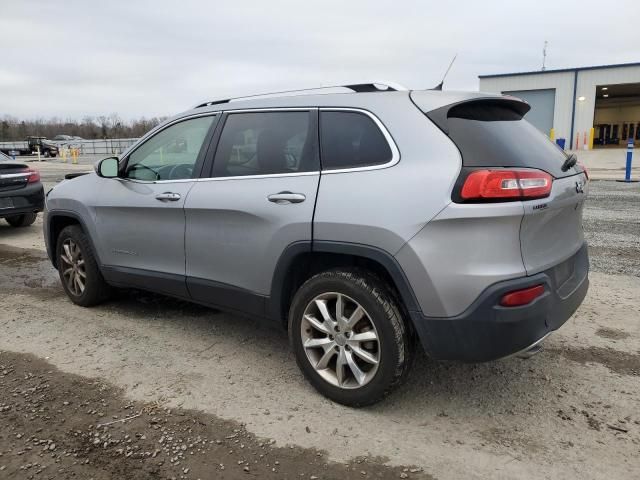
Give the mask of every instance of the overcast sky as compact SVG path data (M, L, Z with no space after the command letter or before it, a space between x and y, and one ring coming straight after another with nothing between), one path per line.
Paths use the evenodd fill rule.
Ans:
M279 0L217 2L213 0L0 0L0 116L9 115L24 118L57 116L67 118L116 113L125 118L174 114L204 100L257 92L375 80L391 80L413 88L426 88L436 85L454 54L459 54L445 84L445 89L478 89L478 74L536 70L541 66L543 41L549 40L547 67L556 68L640 61L640 9L636 0L564 2L560 0L508 1L345 1Z

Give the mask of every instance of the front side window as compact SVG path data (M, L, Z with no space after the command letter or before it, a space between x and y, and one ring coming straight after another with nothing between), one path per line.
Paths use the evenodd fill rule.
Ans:
M214 160L213 169L213 177L227 177L308 172L319 170L316 128L311 120L310 112L298 111L290 112L266 112L232 113L228 115L219 141Z
M393 155L390 147L385 137L374 121L365 113L338 111L321 111L320 118L322 169L324 170L363 167L384 164L391 161Z
M130 154L125 171L125 178L149 181L186 179L192 178L193 170L207 134L215 116L204 116L183 121L170 126L152 137Z

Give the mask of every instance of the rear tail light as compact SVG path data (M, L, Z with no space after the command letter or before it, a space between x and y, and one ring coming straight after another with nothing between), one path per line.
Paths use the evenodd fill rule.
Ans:
M546 197L550 194L553 177L544 171L532 169L484 169L473 171L467 176L461 189L460 196L463 201L512 200L526 200Z
M23 172L28 174L28 183L35 183L40 181L41 179L39 172L37 170L30 168L26 168L28 169L23 170Z
M506 307L513 307L527 305L544 293L544 285L538 285L533 287L529 287L525 289L513 291L508 293L503 296L500 302L500 305Z

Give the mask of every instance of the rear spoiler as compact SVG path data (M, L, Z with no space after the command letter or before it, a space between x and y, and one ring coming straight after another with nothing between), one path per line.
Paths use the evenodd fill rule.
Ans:
M529 104L517 98L505 96L506 97L476 98L444 106L425 113L445 134L449 135L448 118L457 118L484 121L497 121L520 120L531 108Z

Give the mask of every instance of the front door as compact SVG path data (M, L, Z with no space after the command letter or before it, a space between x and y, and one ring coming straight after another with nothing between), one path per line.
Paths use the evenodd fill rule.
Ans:
M186 225L186 272L189 291L193 298L202 302L258 315L263 314L276 264L285 249L294 242L305 242L310 245L314 207L319 183L319 160L317 140L317 111L313 110L282 111L226 113L209 178L198 181L191 191L185 205Z
M96 204L96 226L104 276L112 283L142 287L170 294L188 297L184 280L185 268L184 237L185 225L184 202L199 172L215 118L211 115L188 118L171 124L143 142L123 159L120 179L103 179Z

